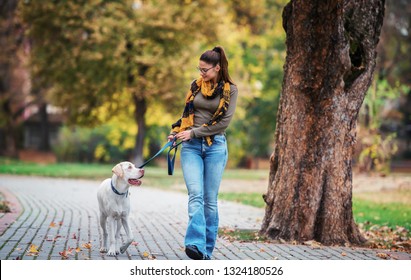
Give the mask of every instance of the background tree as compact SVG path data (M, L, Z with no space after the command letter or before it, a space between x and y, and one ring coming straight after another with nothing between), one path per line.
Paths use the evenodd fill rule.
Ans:
M376 50L384 14L384 0L361 1L357 0L301 1L290 1L284 9L283 16L283 25L286 32L287 55L275 137L275 147L271 160L268 190L264 198L267 205L261 233L272 238L302 241L314 239L325 244L361 243L365 240L360 234L353 218L352 209L352 149L356 139L356 123L358 114L367 90L371 83L375 66Z
M96 116L97 109L105 103L111 104L109 116L127 110L130 105L134 107L134 121L138 128L132 159L136 164L141 163L146 129L146 114L148 106L153 100L160 99L172 105L181 102L187 89L183 86L185 64L190 58L192 45L215 38L216 26L219 21L219 10L216 1L120 1L105 1L101 0L79 1L58 1L50 2L26 1L21 4L23 18L29 26L29 33L33 42L32 69L33 77L37 77L36 86L45 90L56 105L65 108L69 123L92 126L104 121ZM113 98L119 93L125 98L117 103ZM175 92L182 92L181 96Z
M27 101L29 93L30 83L28 72L25 67L28 57L29 43L24 33L24 28L17 13L18 0L0 1L0 97L0 126L4 134L0 136L0 146L1 154L16 157L19 146L19 138L18 128L21 123L21 117L26 107L32 103L37 102L33 97L30 103ZM4 141L3 146L1 141Z

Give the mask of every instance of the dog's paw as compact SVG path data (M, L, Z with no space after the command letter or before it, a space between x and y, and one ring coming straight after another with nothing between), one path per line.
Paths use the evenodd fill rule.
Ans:
M110 257L114 257L119 254L118 252L114 251L108 251L106 255Z
M100 249L100 253L107 253L108 249L105 247L101 247Z

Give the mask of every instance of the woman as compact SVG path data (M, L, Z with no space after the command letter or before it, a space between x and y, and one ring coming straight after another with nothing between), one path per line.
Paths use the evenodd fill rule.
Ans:
M200 73L200 77L192 82L190 89L186 97L184 110L181 118L172 127L171 133L168 137L169 141L176 138L183 141L181 153L181 165L189 196L188 207L189 220L185 238L185 253L192 259L198 260L211 258L214 249L217 236L219 219L218 215L217 198L220 184L228 156L225 132L233 116L235 110L238 92L228 73L228 62L223 48L219 46L203 53L200 58L198 69Z

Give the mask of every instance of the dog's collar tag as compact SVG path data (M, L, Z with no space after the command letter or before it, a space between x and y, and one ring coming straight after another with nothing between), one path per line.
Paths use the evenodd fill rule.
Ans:
M128 195L128 191L124 193L120 193L114 186L112 180L111 181L111 187L114 193L118 195L126 195L127 198Z

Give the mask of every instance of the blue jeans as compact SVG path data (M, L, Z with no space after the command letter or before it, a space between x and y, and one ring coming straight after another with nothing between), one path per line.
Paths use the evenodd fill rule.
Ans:
M189 197L188 206L188 213L189 219L185 239L185 246L190 245L195 245L202 253L211 257L213 251L215 246L218 230L219 219L217 201L218 193L224 169L227 162L228 155L226 139L224 135L216 135L212 145L208 146L206 140L199 138L195 138L182 144L181 157L181 164L185 182L187 187Z

